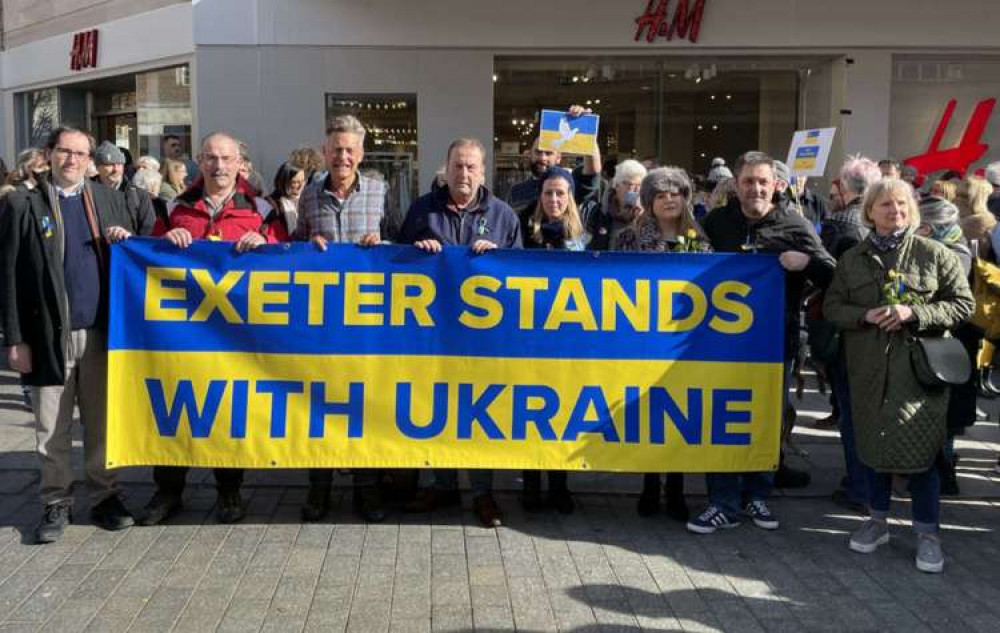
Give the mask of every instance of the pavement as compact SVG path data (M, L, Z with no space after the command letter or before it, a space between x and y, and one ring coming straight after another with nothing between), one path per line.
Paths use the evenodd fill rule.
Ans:
M519 472L498 473L498 500L506 515L504 528L486 529L477 525L469 507L425 515L405 515L392 508L385 524L365 525L352 514L348 480L338 474L334 513L322 524L301 524L298 517L306 492L306 474L294 471L248 472L249 517L238 525L219 525L214 518L215 493L207 470L191 471L183 512L165 525L110 533L89 525L85 487L78 486L75 523L58 544L32 545L32 531L41 514L32 419L13 374L0 371L0 633L28 631L567 631L578 633L605 631L1000 631L1000 541L997 530L1000 477L994 470L998 453L1000 401L981 401L990 416L959 441L961 496L942 502L942 538L947 561L944 575L916 572L908 500L895 499L891 544L868 556L848 551L848 535L864 519L832 504L828 497L843 473L836 432L813 429L812 422L826 414L825 398L810 387L800 402L792 462L813 472L812 486L775 495L772 506L782 521L779 531L764 531L749 524L711 536L692 535L667 517L641 518L635 512L638 475L575 473L569 479L579 505L575 515L525 514L518 506ZM153 490L148 468L119 470L127 505L138 512ZM695 513L705 504L702 476L688 475L689 504ZM73 446L79 474L83 471L79 431Z

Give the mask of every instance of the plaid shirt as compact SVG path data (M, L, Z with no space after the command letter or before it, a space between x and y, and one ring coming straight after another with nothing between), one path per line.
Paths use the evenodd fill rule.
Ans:
M328 190L329 178L308 185L300 196L298 220L292 239L306 241L319 234L331 242L356 243L366 234L380 234L386 207L387 186L382 182L359 174L356 178L352 192L346 200L340 201Z

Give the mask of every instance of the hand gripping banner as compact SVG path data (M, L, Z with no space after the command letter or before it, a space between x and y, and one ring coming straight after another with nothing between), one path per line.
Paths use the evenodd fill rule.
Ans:
M169 465L266 468L341 467L457 467L655 472L758 471L777 466L783 398L783 274L774 256L496 251L478 256L461 247L430 255L410 246L333 245L324 253L309 244L270 245L238 255L229 243L199 242L180 250L162 240L132 239L112 248L108 404L108 466Z

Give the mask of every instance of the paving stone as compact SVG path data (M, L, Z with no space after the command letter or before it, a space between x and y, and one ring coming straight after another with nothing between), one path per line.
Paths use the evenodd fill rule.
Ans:
M435 605L432 610L432 617L431 619L432 631L446 633L455 633L471 631L474 627L471 606L465 605Z

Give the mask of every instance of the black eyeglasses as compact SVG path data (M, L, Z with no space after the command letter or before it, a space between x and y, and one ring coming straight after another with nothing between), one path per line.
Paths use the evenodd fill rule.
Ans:
M53 152L65 159L66 158L72 157L78 160L82 160L90 156L90 152L80 151L75 151L68 148L56 147Z

